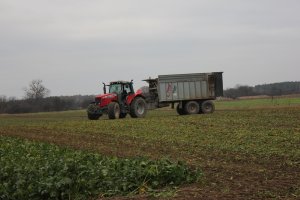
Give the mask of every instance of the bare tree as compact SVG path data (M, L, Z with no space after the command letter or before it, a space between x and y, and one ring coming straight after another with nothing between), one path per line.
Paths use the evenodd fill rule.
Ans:
M32 80L29 85L29 88L24 88L25 94L25 98L28 99L40 99L45 97L49 95L50 94L50 90L45 87L42 83L42 80L38 79L34 80Z
M3 95L0 95L0 103L6 103L7 101L7 97Z

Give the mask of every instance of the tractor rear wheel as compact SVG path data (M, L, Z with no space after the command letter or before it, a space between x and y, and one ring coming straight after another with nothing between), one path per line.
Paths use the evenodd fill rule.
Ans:
M208 100L203 102L202 102L201 106L201 110L203 114L206 114L213 113L215 109L214 103L212 101Z
M197 114L199 113L200 107L197 101L190 101L186 103L184 107L184 112L188 114Z
M108 106L108 115L109 119L118 119L120 116L120 107L118 103L116 102L111 102Z
M136 97L132 102L130 108L130 116L133 118L142 118L146 116L147 110L146 102L143 98L139 97Z

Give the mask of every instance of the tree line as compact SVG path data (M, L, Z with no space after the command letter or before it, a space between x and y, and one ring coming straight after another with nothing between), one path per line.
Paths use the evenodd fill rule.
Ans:
M28 87L23 89L24 91L24 98L20 100L10 97L9 99L5 96L0 96L0 113L6 113L10 114L19 113L45 112L56 111L62 111L80 109L86 108L89 104L95 97L91 95L81 96L83 95L65 96L59 96L61 97L56 96L48 97L51 91L43 85L42 80L37 79L30 82Z
M10 114L21 113L46 112L55 111L63 111L70 110L85 109L94 98L94 96L88 96L77 95L73 96L63 96L49 97L33 99L24 99L18 100L14 98L8 98L4 96L0 96L0 113L6 113Z
M234 88L231 88L224 90L224 97L233 98L233 99L244 96L252 96L261 95L276 96L294 94L300 94L300 82L282 82L278 83L267 84L257 85L253 86L255 87L244 85L238 85Z

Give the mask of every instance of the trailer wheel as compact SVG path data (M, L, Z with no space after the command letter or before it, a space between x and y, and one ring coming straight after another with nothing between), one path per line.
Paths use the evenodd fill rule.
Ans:
M177 113L180 115L186 115L187 114L184 109L179 107L179 103L176 108Z
M203 114L206 114L213 113L215 109L214 103L212 101L208 100L203 102L202 102L201 106L201 110Z
M118 103L116 102L111 102L108 106L108 115L109 119L118 119L120 115L120 107Z
M126 118L127 114L128 113L120 113L119 118Z
M198 103L199 102L194 101L190 101L186 103L184 107L184 112L186 112L188 114L198 114L200 109L200 107Z
M145 117L147 112L146 103L144 99L140 97L136 97L131 104L130 109L130 116L133 118L141 118Z

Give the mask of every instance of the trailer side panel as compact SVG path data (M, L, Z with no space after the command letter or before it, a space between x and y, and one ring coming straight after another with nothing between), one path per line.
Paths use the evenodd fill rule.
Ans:
M215 72L211 73L200 73L186 74L164 75L158 75L158 94L160 102L174 102L197 99L201 100L202 99L215 99L216 96L223 95L223 91L222 72Z

